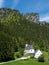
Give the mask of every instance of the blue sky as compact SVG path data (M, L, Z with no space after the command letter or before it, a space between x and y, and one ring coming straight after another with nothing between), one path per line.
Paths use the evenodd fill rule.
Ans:
M10 8L15 9L21 11L19 12L26 14L24 13L29 13L34 12L35 13L39 13L40 17L41 22L42 21L44 20L48 22L49 22L49 0L0 0L0 8L4 8L2 7L6 8Z

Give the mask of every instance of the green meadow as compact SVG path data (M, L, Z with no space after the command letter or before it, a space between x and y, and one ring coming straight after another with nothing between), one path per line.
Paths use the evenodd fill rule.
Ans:
M3 64L0 64L1 65L49 65L49 59L48 61L49 57L48 52L43 52L45 60L45 62L38 62L38 60L31 58L32 59L21 60L15 61L9 62L11 61L4 63L3 61Z
M3 64L0 64L1 65L49 65L49 62L40 62L33 60L24 60L22 61L16 61Z

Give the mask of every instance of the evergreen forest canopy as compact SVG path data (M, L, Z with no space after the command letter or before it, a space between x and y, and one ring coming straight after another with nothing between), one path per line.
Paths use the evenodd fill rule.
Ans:
M0 61L7 61L15 58L13 56L15 51L20 51L18 50L24 49L26 42L33 45L35 49L39 49L38 48L44 51L49 51L49 23L42 24L39 22L40 23L36 23L33 21L27 20L26 17L17 10L13 10L8 8L1 8L0 11Z

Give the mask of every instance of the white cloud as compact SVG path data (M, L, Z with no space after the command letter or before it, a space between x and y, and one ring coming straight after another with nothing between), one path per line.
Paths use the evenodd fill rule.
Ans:
M4 0L0 0L0 8L4 7L3 6Z
M43 17L42 18L41 16L40 21L44 21L49 22L49 15Z
M13 9L18 5L19 1L20 0L13 0L13 4L11 8Z

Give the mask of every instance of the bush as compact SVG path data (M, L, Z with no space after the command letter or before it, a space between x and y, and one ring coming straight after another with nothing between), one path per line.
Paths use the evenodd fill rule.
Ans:
M45 62L44 56L42 54L38 59L39 62Z
M27 57L29 55L25 54L24 53L24 57Z
M15 52L14 56L15 60L16 58L20 58L21 56L20 52Z
M30 55L32 56L29 58L33 59L34 57L34 55Z
M23 56L24 52L24 49L21 48L20 51L21 56Z

